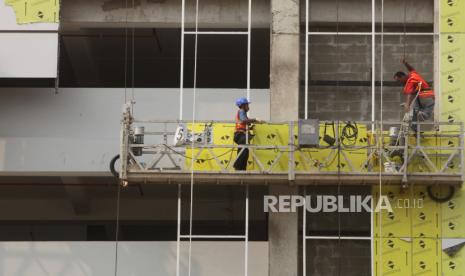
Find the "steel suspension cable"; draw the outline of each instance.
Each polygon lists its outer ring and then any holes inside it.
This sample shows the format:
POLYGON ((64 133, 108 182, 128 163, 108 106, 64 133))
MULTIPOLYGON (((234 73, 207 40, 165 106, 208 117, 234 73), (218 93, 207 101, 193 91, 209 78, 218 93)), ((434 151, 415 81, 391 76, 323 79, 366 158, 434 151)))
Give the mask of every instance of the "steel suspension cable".
POLYGON ((181 39, 180 60, 180 80, 179 101, 179 120, 183 120, 183 109, 184 87, 184 55, 185 33, 185 1, 187 0, 182 0, 181 3, 182 7, 181 8, 181 39))
MULTIPOLYGON (((407 0, 404 0, 404 16, 403 27, 404 31, 403 50, 404 51, 403 55, 403 59, 405 62, 406 58, 407 52, 406 53, 407 39, 407 0)), ((410 238, 413 234, 413 223, 412 210, 410 207, 408 210, 408 214, 410 218, 410 238)), ((413 242, 412 240, 410 243, 410 248, 411 252, 410 257, 410 263, 413 264, 413 242)), ((409 198, 412 196, 414 191, 412 186, 409 185, 408 187, 407 185, 409 198)), ((408 137, 408 132, 409 128, 408 126, 405 135, 405 143, 407 143, 408 137)), ((411 273, 413 276, 413 265, 411 267, 411 273)), ((409 166, 405 166, 404 170, 407 171, 408 167, 409 166)), ((411 107, 409 105, 409 111, 407 112, 410 112, 411 107)), ((404 156, 405 159, 408 159, 408 156, 404 156)), ((412 101, 416 101, 416 97, 415 99, 412 101)), ((413 103, 410 105, 413 106, 413 103)), ((408 153, 408 148, 407 151, 408 153)))
MULTIPOLYGON (((185 27, 185 0, 181 0, 181 36, 180 41, 181 39, 180 60, 180 79, 179 102, 180 104, 179 109, 179 120, 183 120, 183 100, 184 78, 184 59, 185 27)), ((177 214, 177 229, 176 250, 176 276, 180 276, 180 247, 181 225, 181 193, 182 185, 178 183, 178 196, 177 209, 178 207, 177 214)))
MULTIPOLYGON (((128 36, 129 34, 128 29, 129 21, 128 8, 129 10, 128 0, 125 0, 125 27, 124 50, 124 104, 127 104, 128 98, 127 92, 128 88, 128 64, 129 66, 128 58, 129 54, 128 47, 129 41, 128 36)), ((119 236, 120 216, 121 192, 122 184, 117 182, 116 216, 115 243, 115 265, 114 270, 115 276, 119 275, 118 274, 118 270, 119 236)), ((132 92, 130 110, 131 114, 133 114, 135 99, 134 94, 135 84, 134 80, 135 74, 134 75, 135 61, 135 28, 133 24, 132 29, 132 63, 131 82, 132 92)), ((132 0, 132 7, 133 13, 135 8, 135 2, 136 1, 132 0)))
POLYGON ((372 92, 371 99, 372 104, 371 109, 371 114, 372 128, 372 132, 375 132, 374 131, 375 123, 374 125, 375 117, 375 107, 376 103, 375 90, 375 75, 376 77, 375 70, 375 58, 376 50, 375 35, 376 31, 375 26, 375 7, 376 1, 372 0, 371 5, 371 62, 372 66, 371 71, 371 94, 372 92))
POLYGON ((309 63, 308 59, 309 53, 309 6, 309 0, 305 0, 305 25, 306 23, 305 30, 305 70, 305 76, 304 81, 305 79, 304 96, 304 118, 308 120, 308 96, 309 90, 308 86, 309 82, 309 75, 308 77, 309 69, 309 63))
POLYGON ((58 23, 57 42, 57 59, 56 72, 56 76, 54 86, 55 90, 55 94, 56 96, 59 92, 60 84, 60 76, 61 72, 60 57, 62 51, 61 49, 62 45, 61 40, 61 34, 63 29, 63 25, 60 23, 62 18, 62 1, 58 1, 57 6, 58 4, 58 16, 57 14, 58 19, 58 23))
POLYGON ((118 258, 119 238, 119 226, 120 208, 121 188, 120 182, 119 184, 117 181, 117 192, 116 211, 116 219, 115 238, 115 258, 114 275, 117 276, 118 274, 118 258))
MULTIPOLYGON (((251 98, 251 42, 251 38, 252 32, 251 34, 252 22, 252 0, 248 0, 248 13, 247 36, 247 85, 246 90, 247 98, 250 102, 251 98)), ((249 237, 249 194, 249 186, 250 185, 246 184, 245 189, 246 196, 245 217, 245 235, 244 258, 244 275, 248 276, 248 255, 249 249, 248 245, 249 237)), ((249 134, 247 131, 246 136, 246 140, 249 144, 249 134)))
MULTIPOLYGON (((193 138, 191 149, 191 168, 190 191, 190 198, 189 221, 189 241, 188 264, 188 276, 191 276, 192 264, 192 252, 193 218, 193 204, 194 182, 194 154, 194 150, 195 142, 193 138)), ((195 17, 195 29, 194 52, 194 67, 193 90, 192 118, 192 123, 191 127, 194 128, 196 117, 196 103, 197 81, 197 76, 198 54, 198 47, 199 13, 199 0, 196 0, 195 17)))
MULTIPOLYGON (((134 115, 135 93, 135 26, 135 22, 132 22, 132 56, 131 61, 132 59, 132 63, 131 74, 132 72, 131 79, 132 83, 131 96, 131 110, 133 117, 134 115)), ((132 0, 132 6, 133 18, 134 20, 135 4, 135 0, 132 0)))
MULTIPOLYGON (((121 189, 121 183, 117 183, 116 213, 115 234, 115 256, 114 271, 114 275, 117 276, 118 274, 118 265, 119 241, 120 211, 121 189)), ((125 27, 124 50, 124 104, 128 103, 127 102, 127 85, 128 81, 127 79, 128 71, 127 73, 128 59, 128 0, 125 0, 125 27)))
POLYGON ((404 14, 403 23, 403 34, 404 32, 403 41, 403 59, 406 59, 406 49, 407 31, 406 23, 407 19, 407 2, 408 1, 404 0, 404 9, 403 16, 404 14))
MULTIPOLYGON (((384 88, 383 84, 384 78, 383 74, 384 72, 384 0, 381 0, 381 26, 380 49, 380 126, 381 142, 379 142, 379 138, 376 138, 379 146, 378 150, 379 154, 378 162, 379 172, 379 188, 378 192, 380 197, 382 194, 382 147, 384 139, 383 132, 383 113, 384 103, 383 98, 384 88)), ((381 214, 378 214, 379 235, 380 239, 382 237, 381 214)), ((379 254, 379 263, 382 264, 382 250, 378 250, 379 254)), ((373 236, 374 227, 373 226, 374 221, 375 220, 371 219, 371 235, 373 236)), ((374 240, 372 239, 372 257, 374 260, 374 255, 373 244, 374 240)), ((373 219, 373 209, 374 203, 372 197, 372 209, 371 211, 373 219)), ((374 276, 374 266, 372 261, 372 273, 374 276)), ((380 270, 378 274, 382 273, 381 265, 379 265, 380 270)), ((379 247, 382 244, 377 243, 379 247)))
MULTIPOLYGON (((340 19, 339 15, 340 1, 338 0, 336 2, 336 64, 338 69, 336 81, 336 94, 338 95, 340 91, 339 86, 339 80, 340 76, 339 71, 339 63, 340 59, 339 46, 339 23, 340 19)), ((337 193, 339 198, 341 191, 341 185, 340 176, 341 170, 340 153, 341 149, 340 144, 341 144, 340 135, 340 122, 338 119, 337 124, 337 134, 335 133, 337 141, 337 158, 338 178, 337 193)), ((337 249, 340 253, 341 245, 341 214, 342 213, 338 212, 338 217, 337 221, 338 225, 338 232, 337 249)), ((337 265, 337 275, 341 275, 341 257, 339 255, 337 265)), ((333 124, 334 127, 334 121, 333 124)))
POLYGON ((251 20, 252 16, 252 0, 248 0, 248 15, 247 36, 247 98, 250 102, 251 98, 251 80, 250 76, 251 66, 251 30, 252 24, 251 20))

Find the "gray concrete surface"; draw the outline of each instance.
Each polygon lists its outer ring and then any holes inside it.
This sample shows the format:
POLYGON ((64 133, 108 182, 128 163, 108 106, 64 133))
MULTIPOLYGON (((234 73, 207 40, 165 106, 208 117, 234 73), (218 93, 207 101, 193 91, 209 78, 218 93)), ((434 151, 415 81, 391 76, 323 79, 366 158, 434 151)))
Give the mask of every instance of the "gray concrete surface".
MULTIPOLYGON (((325 120, 371 120, 371 36, 361 36, 311 35, 309 41, 309 117, 325 120), (359 85, 354 85, 355 82, 364 83, 359 85), (323 86, 321 82, 327 82, 323 86)), ((403 117, 400 105, 403 99, 401 86, 393 87, 393 74, 398 71, 407 71, 400 61, 404 56, 424 78, 432 84, 434 68, 433 52, 434 45, 432 36, 400 36, 385 36, 383 46, 383 81, 391 83, 383 87, 383 120, 399 120, 403 117)), ((376 81, 381 81, 381 48, 380 39, 378 35, 376 43, 376 59, 375 63, 376 81)), ((381 89, 379 85, 376 89, 376 118, 380 119, 381 109, 381 89)), ((305 54, 303 49, 304 41, 301 41, 301 66, 303 66, 305 54)), ((303 82, 300 91, 304 90, 303 82)), ((301 116, 305 110, 301 108, 301 116)), ((302 72, 301 79, 305 78, 302 72)))
MULTIPOLYGON (((181 15, 181 1, 177 0, 129 0, 125 1, 107 0, 64 0, 62 4, 62 22, 65 29, 92 27, 119 27, 124 26, 127 20, 131 26, 144 27, 179 27, 181 15)), ((340 21, 340 22, 361 23, 369 24, 371 20, 371 1, 354 0, 340 1, 337 8, 337 1, 309 0, 310 21, 317 24, 340 21)), ((248 0, 201 0, 199 10, 199 27, 230 28, 247 27, 247 10, 248 0)), ((409 1, 396 0, 392 1, 385 1, 385 8, 384 21, 388 24, 400 25, 404 20, 409 23, 420 24, 431 24, 433 20, 433 0, 415 0, 409 1)), ((270 0, 252 0, 253 27, 268 27, 271 19, 270 12, 270 0)), ((195 0, 186 0, 186 20, 187 26, 193 26, 195 15, 195 0)), ((377 3, 376 20, 380 21, 381 7, 377 3)), ((299 1, 303 12, 305 1, 299 1)), ((299 21, 304 22, 303 15, 299 21)), ((284 4, 288 1, 280 1, 284 4)))
MULTIPOLYGON (((269 213, 268 218, 268 230, 269 252, 269 276, 280 276, 284 275, 289 276, 295 276, 299 275, 301 260, 299 252, 300 245, 299 234, 298 212, 290 213, 278 212, 276 213, 269 213)), ((298 190, 296 186, 280 185, 270 185, 269 189, 270 195, 278 196, 283 195, 283 196, 296 195, 298 194, 298 190)))
MULTIPOLYGON (((271 49, 270 90, 271 101, 270 106, 270 116, 272 121, 286 121, 297 120, 299 116, 299 40, 300 33, 299 24, 299 0, 271 0, 271 7, 272 20, 271 25, 271 49)), ((297 276, 299 271, 298 220, 298 212, 293 213, 270 213, 268 225, 269 237, 269 276, 297 276)), ((270 185, 270 194, 276 196, 298 194, 298 189, 294 186, 288 186, 288 184, 282 185, 270 185)))

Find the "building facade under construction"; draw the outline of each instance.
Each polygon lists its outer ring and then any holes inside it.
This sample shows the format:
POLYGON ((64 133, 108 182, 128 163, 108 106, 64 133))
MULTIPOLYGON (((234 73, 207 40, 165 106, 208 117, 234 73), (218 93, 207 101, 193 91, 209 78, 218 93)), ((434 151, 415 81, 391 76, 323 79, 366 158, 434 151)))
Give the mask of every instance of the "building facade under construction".
POLYGON ((465 272, 465 193, 462 187, 464 174, 465 34, 465 1, 455 0, 107 0, 0 1, 0 276, 77 276, 144 275, 247 276, 411 275, 458 276, 465 272), (242 170, 236 164, 245 156, 242 170), (238 131, 245 140, 238 142, 238 131))

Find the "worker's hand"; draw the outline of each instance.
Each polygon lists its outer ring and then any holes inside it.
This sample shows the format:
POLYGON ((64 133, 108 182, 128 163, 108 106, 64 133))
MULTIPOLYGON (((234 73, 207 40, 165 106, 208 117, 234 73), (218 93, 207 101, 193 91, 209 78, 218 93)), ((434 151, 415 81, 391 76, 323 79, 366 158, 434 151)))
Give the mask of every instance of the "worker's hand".
POLYGON ((402 64, 406 64, 407 62, 405 58, 402 58, 401 61, 402 64))
POLYGON ((410 123, 412 120, 412 115, 411 113, 407 113, 404 115, 403 122, 407 123, 410 123))

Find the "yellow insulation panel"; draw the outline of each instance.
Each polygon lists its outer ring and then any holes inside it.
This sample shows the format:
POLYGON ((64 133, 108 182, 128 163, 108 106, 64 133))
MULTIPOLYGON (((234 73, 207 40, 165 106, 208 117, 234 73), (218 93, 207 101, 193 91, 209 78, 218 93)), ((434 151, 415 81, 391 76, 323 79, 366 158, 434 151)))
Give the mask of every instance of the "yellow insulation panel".
MULTIPOLYGON (((247 171, 258 171, 262 169, 267 171, 287 173, 289 165, 289 149, 275 149, 271 147, 278 147, 289 146, 289 126, 285 124, 258 124, 253 128, 250 144, 262 146, 269 146, 269 149, 250 149, 247 171)), ((320 148, 307 148, 296 151, 294 155, 296 171, 307 172, 323 171, 324 172, 337 172, 339 166, 341 171, 346 172, 352 169, 358 171, 363 165, 367 157, 367 148, 360 149, 344 148, 339 155, 337 149, 330 149, 328 144, 321 139, 320 140, 320 148)), ((194 170, 201 171, 209 171, 232 170, 232 163, 236 158, 237 154, 237 150, 214 148, 210 150, 197 148, 193 150, 186 149, 186 168, 190 168, 192 155, 196 156, 194 164, 194 170), (223 165, 219 166, 218 161, 223 165), (217 156, 217 161, 213 156, 217 156)), ((234 132, 234 124, 213 124, 213 145, 235 145, 233 140, 234 132)), ((366 128, 364 125, 358 125, 358 137, 352 145, 365 147, 367 145, 366 128)), ((189 124, 187 127, 197 133, 203 132, 206 124, 189 124)), ((298 127, 294 126, 293 144, 297 145, 298 133, 298 127)), ((320 139, 324 135, 324 125, 320 125, 320 139)), ((326 133, 333 137, 334 135, 332 130, 326 133)), ((344 125, 341 125, 339 132, 341 132, 344 125)))
MULTIPOLYGON (((464 212, 465 208, 465 192, 463 188, 456 192, 454 198, 447 202, 440 205, 441 221, 441 238, 465 238, 465 216, 464 212)), ((444 187, 442 192, 447 193, 446 189, 448 188, 444 187)))
POLYGON ((463 276, 465 273, 465 252, 462 248, 462 250, 452 257, 450 257, 446 254, 443 252, 441 252, 441 266, 442 274, 438 274, 440 275, 447 276, 463 276))
MULTIPOLYGON (((458 238, 465 239, 465 218, 462 214, 465 206, 465 191, 462 187, 452 199, 444 203, 438 203, 430 199, 425 186, 416 185, 404 191, 397 186, 382 185, 381 194, 387 196, 393 208, 393 212, 374 213, 373 219, 374 233, 373 245, 375 249, 373 263, 377 275, 435 275, 454 276, 465 275, 465 248, 460 249, 457 254, 451 257, 441 250, 443 239, 458 238), (399 207, 409 201, 411 205, 420 199, 424 201, 422 205, 410 206, 416 208, 401 208, 399 207)), ((444 196, 449 191, 445 188, 432 191, 436 194, 444 196)), ((380 193, 379 187, 373 187, 373 196, 376 201, 380 193)))
POLYGON ((14 9, 17 21, 18 24, 41 23, 59 23, 59 11, 60 5, 58 0, 5 0, 5 4, 10 6, 14 9))
POLYGON ((388 238, 376 238, 373 240, 374 244, 375 258, 373 262, 375 270, 375 275, 380 276, 384 275, 403 276, 411 275, 411 260, 406 256, 409 256, 411 252, 411 245, 408 241, 398 238, 390 237, 388 238), (382 255, 382 258, 377 257, 382 255))

